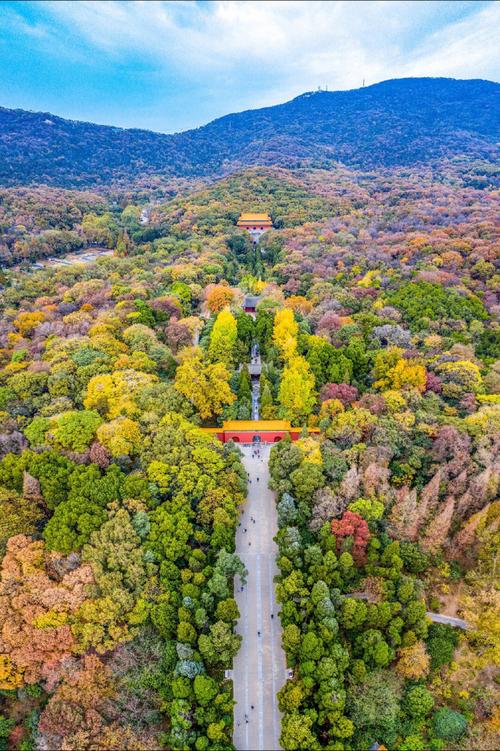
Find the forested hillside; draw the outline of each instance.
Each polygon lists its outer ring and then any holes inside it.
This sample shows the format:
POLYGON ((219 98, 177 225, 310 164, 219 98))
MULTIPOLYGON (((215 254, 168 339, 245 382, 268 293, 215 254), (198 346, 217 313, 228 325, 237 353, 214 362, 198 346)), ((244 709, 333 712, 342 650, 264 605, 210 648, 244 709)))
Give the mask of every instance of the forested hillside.
POLYGON ((50 113, 37 113, 0 108, 0 184, 4 186, 42 184, 67 187, 80 187, 123 184, 143 180, 146 175, 177 176, 218 176, 248 165, 277 165, 294 168, 300 166, 328 167, 338 163, 363 168, 424 164, 453 159, 493 161, 497 152, 499 123, 498 84, 480 80, 412 78, 393 80, 351 91, 306 93, 285 104, 226 116, 197 129, 170 135, 65 120, 50 113))
MULTIPOLYGON (((0 281, 0 744, 9 749, 158 749, 210 751, 233 748, 232 682, 224 676, 240 646, 232 579, 247 575, 235 551, 235 533, 245 501, 247 480, 236 445, 221 443, 199 428, 251 417, 250 351, 258 343, 263 365, 260 381, 260 416, 319 430, 273 447, 270 466, 278 513, 279 578, 276 592, 290 677, 278 695, 283 749, 366 749, 376 742, 398 751, 493 749, 497 746, 499 475, 500 343, 497 202, 491 166, 464 158, 474 130, 473 153, 487 158, 492 140, 491 117, 470 95, 470 114, 462 120, 461 159, 435 169, 419 166, 380 169, 251 167, 202 188, 171 197, 145 185, 104 192, 12 187, 0 192, 3 262, 21 264, 16 270, 4 267, 0 281), (114 251, 96 264, 31 270, 30 262, 91 244, 114 251), (269 211, 275 225, 256 246, 235 225, 241 211, 269 211), (466 619, 467 632, 429 623, 426 610, 466 619), (241 310, 246 293, 260 296, 255 319, 241 310)), ((33 173, 49 182, 89 184, 110 143, 105 129, 98 149, 85 168, 76 151, 70 167, 63 148, 57 169, 50 155, 61 143, 48 137, 45 157, 34 143, 33 173)), ((426 147, 421 124, 416 137, 379 151, 388 162, 428 159, 443 148, 441 137, 426 147)), ((302 113, 329 101, 325 93, 284 105, 302 113)), ((394 97, 395 83, 356 92, 356 97, 394 97)), ((23 144, 7 163, 14 181, 27 158, 23 144)), ((469 82, 484 104, 494 84, 469 82)), ((445 128, 459 128, 451 98, 445 128)), ((130 174, 123 164, 103 179, 130 174)), ((141 136, 121 131, 112 140, 141 136)), ((19 129, 33 116, 19 115, 19 129)))

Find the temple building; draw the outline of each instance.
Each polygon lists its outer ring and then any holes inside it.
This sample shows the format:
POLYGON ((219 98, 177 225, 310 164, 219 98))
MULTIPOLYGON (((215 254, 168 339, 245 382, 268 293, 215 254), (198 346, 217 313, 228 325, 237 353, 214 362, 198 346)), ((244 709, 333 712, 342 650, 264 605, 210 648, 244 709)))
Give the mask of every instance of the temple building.
POLYGON ((253 314, 256 313, 256 307, 260 300, 260 296, 248 295, 244 297, 243 308, 244 312, 253 314))
MULTIPOLYGON (((276 443, 285 437, 289 434, 291 439, 295 441, 299 438, 302 431, 302 427, 292 427, 290 422, 285 420, 251 420, 247 421, 237 420, 232 421, 224 421, 221 428, 202 428, 203 431, 213 435, 221 441, 225 443, 231 440, 237 443, 276 443)), ((320 433, 319 428, 309 428, 308 433, 320 433)))
POLYGON ((248 231, 253 241, 257 243, 264 232, 272 228, 272 221, 270 216, 266 213, 242 213, 238 219, 237 226, 248 231))

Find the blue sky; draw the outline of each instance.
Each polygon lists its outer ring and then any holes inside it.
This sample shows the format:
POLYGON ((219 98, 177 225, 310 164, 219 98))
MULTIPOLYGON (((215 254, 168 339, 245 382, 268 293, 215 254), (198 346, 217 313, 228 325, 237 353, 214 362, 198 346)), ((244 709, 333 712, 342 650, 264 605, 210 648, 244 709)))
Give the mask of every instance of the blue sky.
POLYGON ((319 86, 345 90, 391 78, 409 76, 444 76, 499 80, 498 38, 500 25, 500 3, 485 1, 400 2, 396 0, 349 1, 213 0, 209 2, 121 0, 67 2, 63 0, 32 2, 0 0, 0 105, 49 112, 70 118, 128 127, 142 127, 169 133, 195 127, 230 112, 280 103, 319 86))

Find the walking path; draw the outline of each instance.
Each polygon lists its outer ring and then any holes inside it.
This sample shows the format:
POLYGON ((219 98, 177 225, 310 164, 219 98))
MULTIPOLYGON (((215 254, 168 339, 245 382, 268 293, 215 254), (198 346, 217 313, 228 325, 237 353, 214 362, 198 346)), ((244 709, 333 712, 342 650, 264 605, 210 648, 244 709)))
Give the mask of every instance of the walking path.
POLYGON ((436 623, 444 624, 448 625, 465 630, 470 629, 470 624, 466 621, 462 619, 457 617, 444 615, 428 611, 427 610, 426 614, 428 618, 432 621, 436 623))
POLYGON ((270 446, 262 445, 258 448, 242 446, 243 462, 249 476, 248 497, 236 535, 236 551, 248 570, 247 584, 242 591, 239 577, 235 577, 235 596, 241 616, 236 628, 243 638, 240 649, 233 662, 234 712, 234 745, 240 751, 267 751, 279 749, 280 721, 276 695, 286 679, 286 668, 285 657, 281 644, 281 626, 277 611, 278 607, 275 600, 274 577, 277 573, 276 558, 277 547, 273 539, 277 531, 277 519, 274 495, 268 488, 269 473, 268 468, 270 446), (258 449, 260 457, 252 456, 258 449))

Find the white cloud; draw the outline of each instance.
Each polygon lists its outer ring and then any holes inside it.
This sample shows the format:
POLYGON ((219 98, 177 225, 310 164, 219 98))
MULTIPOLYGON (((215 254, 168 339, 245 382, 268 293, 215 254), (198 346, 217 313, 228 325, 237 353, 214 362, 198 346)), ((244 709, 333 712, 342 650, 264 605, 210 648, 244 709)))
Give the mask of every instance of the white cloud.
POLYGON ((450 25, 430 35, 415 52, 413 58, 405 67, 405 74, 427 76, 445 76, 469 78, 497 78, 499 61, 498 49, 500 21, 500 4, 495 3, 480 10, 471 18, 450 25))
POLYGON ((111 64, 126 64, 134 60, 146 64, 158 79, 169 80, 212 96, 227 111, 276 103, 323 84, 334 90, 352 88, 390 78, 412 75, 498 78, 498 58, 495 32, 500 20, 500 5, 494 2, 373 0, 354 2, 346 0, 311 0, 304 2, 285 0, 215 0, 203 4, 178 0, 80 1, 51 0, 37 5, 49 26, 55 22, 66 30, 69 52, 83 42, 111 64))
POLYGON ((321 1, 259 0, 217 0, 202 6, 191 2, 167 2, 143 0, 95 2, 91 0, 71 2, 57 0, 45 3, 45 8, 56 18, 96 47, 112 55, 126 55, 132 52, 190 71, 224 70, 229 66, 276 65, 286 78, 295 77, 321 76, 332 85, 344 87, 355 85, 363 75, 371 80, 380 75, 397 75, 400 65, 406 69, 420 67, 423 75, 441 74, 450 65, 449 74, 474 68, 489 68, 493 65, 496 51, 494 29, 500 18, 500 6, 494 3, 485 7, 480 3, 411 2, 380 0, 370 2, 321 1), (469 12, 464 20, 447 24, 446 18, 455 15, 458 9, 469 12), (410 51, 409 60, 405 49, 412 38, 420 41, 420 49, 410 51), (426 38, 425 24, 441 27, 426 38))

